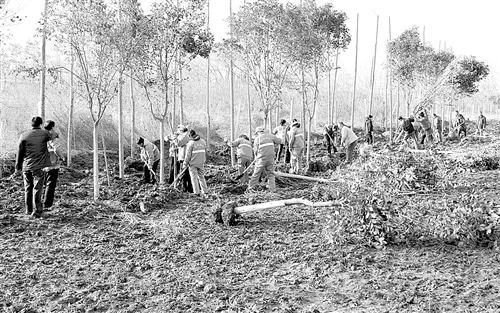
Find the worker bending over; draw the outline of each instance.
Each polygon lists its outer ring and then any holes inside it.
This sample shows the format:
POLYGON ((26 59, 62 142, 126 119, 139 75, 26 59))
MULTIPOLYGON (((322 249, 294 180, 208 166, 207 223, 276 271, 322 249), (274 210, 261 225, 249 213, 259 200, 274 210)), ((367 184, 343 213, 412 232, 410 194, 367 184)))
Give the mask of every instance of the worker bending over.
POLYGON ((275 158, 275 145, 281 144, 281 140, 272 134, 264 134, 264 127, 260 126, 256 128, 255 135, 257 136, 254 141, 254 146, 253 148, 256 160, 255 163, 255 168, 252 176, 250 179, 248 190, 252 190, 257 184, 263 172, 267 173, 268 181, 268 187, 271 191, 275 189, 275 178, 274 174, 275 158))
POLYGON ((227 138, 225 141, 229 146, 236 148, 236 152, 239 172, 239 174, 245 173, 240 179, 241 183, 247 183, 249 180, 249 176, 247 172, 244 172, 251 163, 253 159, 253 152, 249 137, 243 134, 233 142, 228 142, 227 138))

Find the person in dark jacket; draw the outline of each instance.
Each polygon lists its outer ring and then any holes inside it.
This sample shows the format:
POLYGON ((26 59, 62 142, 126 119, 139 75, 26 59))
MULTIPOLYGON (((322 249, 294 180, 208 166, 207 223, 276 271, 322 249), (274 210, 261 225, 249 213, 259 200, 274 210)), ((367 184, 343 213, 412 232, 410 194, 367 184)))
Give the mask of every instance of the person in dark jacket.
POLYGON ((368 115, 365 121, 365 128, 366 142, 371 145, 372 143, 373 145, 373 137, 372 132, 373 134, 373 128, 372 115, 368 115))
POLYGON ((337 148, 335 146, 335 139, 336 137, 333 125, 329 124, 325 124, 324 127, 324 142, 327 148, 327 151, 330 156, 333 147, 333 152, 335 153, 337 152, 337 148))
POLYGON ((32 118, 31 124, 32 130, 25 132, 20 136, 16 161, 16 174, 22 171, 25 189, 25 197, 26 213, 34 217, 41 217, 43 210, 42 198, 44 178, 45 177, 43 169, 51 166, 50 158, 47 146, 47 144, 52 138, 49 132, 40 128, 43 122, 41 117, 37 116, 32 118))

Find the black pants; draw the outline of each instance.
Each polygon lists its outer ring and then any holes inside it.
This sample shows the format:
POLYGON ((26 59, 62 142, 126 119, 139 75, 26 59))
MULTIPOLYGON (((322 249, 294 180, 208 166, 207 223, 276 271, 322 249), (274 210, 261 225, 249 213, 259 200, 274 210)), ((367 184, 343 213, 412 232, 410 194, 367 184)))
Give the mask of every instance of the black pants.
POLYGON ((150 169, 146 163, 144 166, 144 182, 147 183, 156 183, 156 180, 155 175, 152 175, 153 172, 155 174, 159 164, 160 160, 158 160, 154 162, 152 166, 154 168, 150 169))
MULTIPOLYGON (((188 170, 186 170, 180 180, 182 184, 182 190, 185 192, 193 193, 193 188, 190 175, 188 170)), ((175 179, 174 166, 174 159, 173 157, 171 158, 170 167, 169 180, 169 184, 172 184, 175 179)), ((183 162, 184 161, 177 161, 175 165, 176 171, 178 176, 180 174, 183 162)))
POLYGON ((276 161, 277 164, 281 159, 283 153, 284 156, 285 152, 285 146, 284 144, 280 144, 278 148, 277 156, 276 161))
POLYGON ((373 144, 373 137, 372 132, 368 132, 366 135, 366 140, 368 144, 373 144))
POLYGON ((25 197, 26 213, 31 214, 34 210, 36 214, 37 213, 41 213, 43 211, 42 198, 44 177, 44 173, 42 169, 32 170, 24 171, 23 173, 25 192, 25 197))
POLYGON ((44 183, 45 187, 44 200, 44 206, 45 208, 49 208, 53 205, 58 176, 59 170, 60 169, 51 169, 45 173, 45 179, 44 183))
POLYGON ((179 166, 178 161, 176 165, 175 159, 174 157, 170 157, 169 177, 169 179, 168 181, 169 185, 172 184, 175 179, 175 173, 179 174, 179 166))
POLYGON ((326 144, 328 153, 331 154, 332 149, 333 147, 333 152, 335 153, 337 152, 337 148, 335 147, 333 139, 331 139, 329 135, 326 135, 324 139, 326 144))

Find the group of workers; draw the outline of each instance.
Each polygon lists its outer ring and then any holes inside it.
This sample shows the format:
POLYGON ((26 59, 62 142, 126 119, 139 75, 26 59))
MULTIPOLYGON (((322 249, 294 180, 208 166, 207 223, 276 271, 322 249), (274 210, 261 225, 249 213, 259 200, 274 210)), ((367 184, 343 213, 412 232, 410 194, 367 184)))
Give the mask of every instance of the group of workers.
MULTIPOLYGON (((414 142, 415 149, 419 149, 425 144, 434 145, 434 144, 443 142, 443 123, 441 117, 434 113, 432 124, 426 111, 420 111, 415 118, 412 117, 404 118, 400 116, 398 119, 400 123, 399 127, 400 133, 396 139, 396 143, 403 135, 403 141, 408 142, 409 139, 414 142), (437 139, 433 139, 435 135, 437 139)), ((455 112, 455 117, 449 129, 449 137, 457 136, 461 139, 467 137, 467 132, 466 119, 457 109, 455 112)), ((481 110, 476 123, 478 135, 482 136, 486 127, 486 119, 481 110)))
MULTIPOLYGON (((189 130, 185 125, 179 125, 175 133, 164 138, 170 143, 169 155, 170 159, 169 185, 180 181, 182 186, 183 191, 205 196, 208 190, 205 178, 206 146, 206 142, 193 129, 189 130)), ((143 178, 144 183, 156 183, 156 172, 160 159, 160 152, 157 146, 144 138, 140 137, 137 143, 141 150, 140 156, 144 164, 144 173, 143 178)))
MULTIPOLYGON (((284 162, 290 174, 303 174, 302 161, 305 144, 304 133, 299 122, 295 119, 288 125, 284 119, 270 133, 266 133, 265 128, 261 126, 255 128, 253 144, 247 135, 243 134, 233 141, 224 140, 227 145, 235 149, 241 183, 248 184, 248 190, 252 191, 265 176, 267 180, 267 188, 271 190, 276 189, 274 170, 277 163, 284 162), (249 168, 254 165, 253 174, 249 175, 249 168)), ((206 157, 206 142, 197 135, 195 131, 183 125, 179 125, 176 132, 165 139, 170 142, 170 168, 169 185, 180 179, 183 191, 196 194, 207 195, 207 185, 204 177, 206 157)), ((342 147, 346 147, 346 162, 352 162, 353 152, 358 139, 352 129, 346 126, 342 121, 336 125, 325 125, 325 133, 327 137, 327 149, 329 154, 337 152, 336 138, 342 147)), ((141 158, 144 163, 144 183, 156 183, 156 172, 160 157, 160 153, 156 145, 141 137, 138 142, 141 149, 141 158)))

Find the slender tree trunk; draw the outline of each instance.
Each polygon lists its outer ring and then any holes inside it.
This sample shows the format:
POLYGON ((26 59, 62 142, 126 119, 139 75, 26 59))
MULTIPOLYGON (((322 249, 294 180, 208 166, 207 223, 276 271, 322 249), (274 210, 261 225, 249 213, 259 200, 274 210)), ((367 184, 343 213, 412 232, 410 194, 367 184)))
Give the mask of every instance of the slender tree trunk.
POLYGON ((268 122, 266 126, 269 130, 270 133, 272 130, 272 111, 273 111, 272 107, 269 107, 268 116, 267 122, 268 122))
MULTIPOLYGON (((234 67, 233 57, 231 53, 230 64, 230 106, 231 114, 230 112, 231 120, 231 125, 230 129, 231 135, 230 133, 231 142, 235 141, 234 134, 235 134, 234 129, 234 71, 233 67, 234 67)), ((233 146, 232 148, 231 146, 231 163, 233 167, 236 165, 235 155, 233 146)), ((232 0, 229 1, 230 11, 230 16, 232 16, 232 0)), ((230 23, 230 37, 232 40, 232 26, 230 23)))
POLYGON ((388 116, 388 72, 387 70, 386 76, 385 93, 384 112, 384 131, 387 131, 388 123, 388 119, 392 119, 391 118, 392 115, 388 116))
POLYGON ((180 53, 178 57, 179 67, 179 81, 180 79, 179 86, 179 114, 180 124, 184 124, 184 112, 183 85, 183 75, 181 62, 180 57, 180 53))
MULTIPOLYGON (((392 81, 392 75, 389 67, 388 71, 389 89, 390 113, 390 141, 392 144, 393 140, 393 130, 394 132, 393 125, 393 120, 394 116, 393 112, 393 108, 392 81)), ((389 16, 389 41, 391 41, 391 21, 389 16)), ((387 58, 387 64, 388 62, 388 56, 387 58)))
POLYGON ((111 185, 111 182, 109 170, 107 155, 106 146, 105 141, 104 134, 101 133, 101 137, 103 149, 103 153, 104 157, 105 167, 107 182, 108 187, 112 186, 111 185))
POLYGON ((356 38, 356 45, 355 64, 354 82, 353 91, 353 99, 351 113, 351 126, 354 130, 354 121, 355 109, 356 93, 356 89, 357 69, 358 49, 358 42, 359 22, 359 12, 357 15, 357 19, 356 38))
POLYGON ((41 57, 41 66, 40 89, 40 93, 39 106, 38 110, 39 112, 39 116, 45 121, 45 95, 46 73, 46 37, 48 6, 48 0, 45 0, 44 5, 43 23, 42 28, 41 57))
POLYGON ((250 142, 252 139, 252 122, 251 107, 250 88, 250 78, 248 74, 247 72, 247 99, 248 117, 248 129, 250 142))
POLYGON ((94 122, 93 129, 93 181, 94 195, 94 199, 96 202, 99 198, 99 177, 98 158, 99 142, 98 144, 99 139, 98 137, 99 133, 98 126, 99 126, 99 122, 94 122))
POLYGON ((119 78, 118 101, 118 155, 119 161, 118 159, 119 167, 119 177, 123 179, 124 171, 124 163, 123 140, 123 78, 121 74, 119 78))
POLYGON ((292 97, 290 100, 290 118, 289 123, 291 124, 292 119, 293 119, 294 100, 292 97))
POLYGON ((338 121, 338 106, 335 101, 336 97, 336 88, 337 82, 338 64, 339 48, 337 48, 335 64, 335 68, 334 79, 333 88, 332 103, 334 111, 334 122, 337 123, 338 121))
POLYGON ((135 148, 136 144, 135 139, 135 103, 134 92, 132 74, 133 76, 132 69, 130 72, 130 81, 129 90, 130 94, 131 110, 131 126, 130 137, 131 157, 135 159, 135 148))
POLYGON ((165 132, 165 119, 162 119, 158 122, 160 122, 160 169, 160 176, 159 183, 162 184, 164 183, 165 171, 165 146, 164 142, 165 132))
POLYGON ((74 101, 75 98, 74 93, 74 58, 73 51, 71 51, 70 80, 70 104, 68 117, 67 136, 67 167, 71 166, 71 159, 72 161, 71 150, 73 121, 74 101))
POLYGON ((376 62, 377 48, 378 36, 379 16, 377 16, 376 36, 374 52, 372 68, 371 86, 370 98, 369 109, 369 113, 371 116, 372 112, 373 98, 373 93, 375 81, 375 74, 376 62))
POLYGON ((330 53, 329 50, 327 54, 328 68, 328 88, 327 93, 328 91, 327 98, 327 121, 328 123, 332 123, 333 121, 332 105, 331 96, 331 60, 330 53))
MULTIPOLYGON (((206 94, 207 92, 206 99, 206 106, 207 128, 206 139, 207 145, 207 149, 209 149, 210 145, 210 131, 211 127, 210 114, 210 56, 208 56, 207 59, 207 75, 206 94)), ((206 28, 208 32, 210 28, 210 26, 209 28, 210 20, 210 0, 208 0, 207 3, 207 23, 206 28)))

